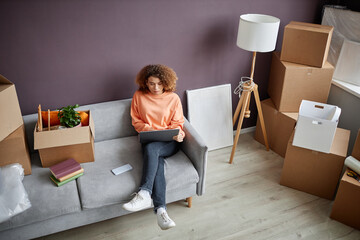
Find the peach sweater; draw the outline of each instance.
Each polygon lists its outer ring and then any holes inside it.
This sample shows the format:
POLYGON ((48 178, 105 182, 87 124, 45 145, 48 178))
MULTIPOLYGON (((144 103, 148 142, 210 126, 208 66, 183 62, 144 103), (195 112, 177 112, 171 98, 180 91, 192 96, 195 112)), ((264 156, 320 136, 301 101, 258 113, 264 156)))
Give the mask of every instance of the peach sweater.
POLYGON ((179 96, 175 93, 171 92, 165 92, 160 95, 156 95, 149 93, 144 93, 140 91, 136 91, 133 97, 131 105, 131 110, 132 124, 137 132, 155 130, 159 130, 172 129, 179 128, 182 135, 185 136, 183 129, 184 120, 183 111, 181 103, 179 96))

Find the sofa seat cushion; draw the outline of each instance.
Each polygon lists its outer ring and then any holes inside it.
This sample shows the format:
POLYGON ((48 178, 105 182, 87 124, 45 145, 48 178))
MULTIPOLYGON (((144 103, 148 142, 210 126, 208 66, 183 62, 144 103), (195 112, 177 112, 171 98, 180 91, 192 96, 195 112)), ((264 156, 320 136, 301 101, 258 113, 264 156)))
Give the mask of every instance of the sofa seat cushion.
MULTIPOLYGON (((140 185, 143 165, 141 145, 138 141, 137 136, 126 137, 98 142, 95 143, 95 162, 91 162, 82 164, 84 171, 84 175, 77 180, 81 202, 83 209, 91 209, 109 205, 125 203, 131 199, 131 194, 138 191, 140 185), (110 171, 115 168, 127 164, 128 162, 134 169, 116 176, 110 171)), ((167 191, 171 191, 177 188, 198 183, 199 177, 192 163, 183 152, 179 152, 165 160, 165 174, 167 185, 167 191)))
POLYGON ((23 182, 25 188, 32 206, 27 210, 13 217, 9 220, 0 224, 0 231, 41 221, 62 215, 81 211, 81 207, 77 188, 76 181, 70 182, 60 187, 56 186, 49 177, 52 175, 48 168, 42 168, 40 164, 40 159, 38 153, 31 154, 32 170, 32 174, 24 177, 23 182))

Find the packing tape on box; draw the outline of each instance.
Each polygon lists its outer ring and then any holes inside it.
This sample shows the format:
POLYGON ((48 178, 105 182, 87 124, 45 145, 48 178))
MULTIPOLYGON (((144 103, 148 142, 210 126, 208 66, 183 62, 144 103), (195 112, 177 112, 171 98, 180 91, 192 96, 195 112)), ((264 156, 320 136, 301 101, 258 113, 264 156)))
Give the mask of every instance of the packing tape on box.
POLYGON ((357 173, 360 174, 360 161, 355 158, 351 156, 350 156, 345 159, 345 165, 357 173))

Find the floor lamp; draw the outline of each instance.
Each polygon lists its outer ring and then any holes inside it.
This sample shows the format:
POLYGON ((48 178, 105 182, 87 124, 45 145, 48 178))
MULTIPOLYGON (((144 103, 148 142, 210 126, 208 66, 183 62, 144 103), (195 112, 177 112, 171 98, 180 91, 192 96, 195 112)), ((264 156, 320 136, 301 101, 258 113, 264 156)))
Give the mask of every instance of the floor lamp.
POLYGON ((250 114, 249 108, 251 93, 254 93, 259 118, 262 132, 267 150, 269 149, 266 131, 258 91, 258 85, 254 83, 253 79, 257 52, 269 52, 275 49, 278 32, 280 21, 278 18, 266 15, 258 14, 245 14, 240 16, 237 40, 237 46, 245 50, 253 52, 251 70, 251 74, 248 81, 241 81, 238 88, 239 88, 241 95, 235 112, 233 118, 233 126, 239 116, 237 128, 229 163, 231 164, 233 160, 241 129, 244 117, 249 118, 250 114))

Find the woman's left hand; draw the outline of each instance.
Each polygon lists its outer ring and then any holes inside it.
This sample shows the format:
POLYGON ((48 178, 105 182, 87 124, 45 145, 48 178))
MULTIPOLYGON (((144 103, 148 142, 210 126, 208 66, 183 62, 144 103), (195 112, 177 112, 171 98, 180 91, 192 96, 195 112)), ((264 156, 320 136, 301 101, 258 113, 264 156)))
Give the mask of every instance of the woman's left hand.
POLYGON ((174 135, 173 139, 178 142, 183 142, 184 137, 183 136, 182 134, 179 134, 175 136, 174 135))

